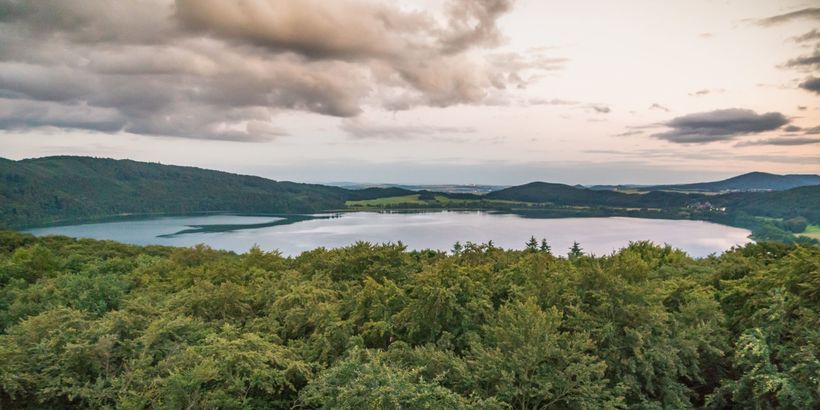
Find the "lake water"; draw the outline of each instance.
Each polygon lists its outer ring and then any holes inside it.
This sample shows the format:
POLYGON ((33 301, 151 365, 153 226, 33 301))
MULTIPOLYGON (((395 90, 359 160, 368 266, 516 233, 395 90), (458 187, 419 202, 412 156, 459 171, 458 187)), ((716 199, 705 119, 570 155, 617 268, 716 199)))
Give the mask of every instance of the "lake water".
POLYGON ((320 215, 318 219, 300 220, 290 223, 277 217, 221 215, 213 216, 171 217, 39 228, 27 231, 36 235, 57 235, 112 240, 139 245, 152 244, 175 246, 188 246, 203 243, 214 248, 244 252, 257 243, 264 251, 277 249, 286 255, 292 255, 321 246, 330 248, 349 245, 359 240, 377 243, 401 241, 412 249, 430 249, 449 250, 456 241, 482 243, 492 240, 496 246, 520 249, 530 236, 547 238, 555 253, 563 253, 577 240, 585 251, 599 255, 609 253, 627 245, 629 241, 650 240, 659 244, 667 243, 697 257, 720 252, 748 242, 749 230, 700 221, 627 218, 623 217, 537 219, 508 214, 445 211, 425 213, 388 213, 356 212, 333 215, 320 215))

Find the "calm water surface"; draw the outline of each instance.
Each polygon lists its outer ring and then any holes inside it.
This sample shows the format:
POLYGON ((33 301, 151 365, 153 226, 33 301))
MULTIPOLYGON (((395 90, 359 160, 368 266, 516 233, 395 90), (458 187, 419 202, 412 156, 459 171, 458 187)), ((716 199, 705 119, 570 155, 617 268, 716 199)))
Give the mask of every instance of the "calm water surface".
POLYGON ((215 248, 244 252, 257 243, 264 251, 277 249, 286 255, 292 255, 321 246, 330 248, 349 245, 359 240, 377 243, 401 241, 412 249, 431 249, 449 250, 456 241, 482 243, 492 240, 497 246, 520 249, 530 236, 547 239, 556 253, 563 253, 577 240, 587 252, 602 255, 627 245, 629 241, 650 240, 659 244, 667 243, 698 257, 727 250, 733 246, 748 243, 749 230, 700 221, 644 219, 619 217, 542 219, 524 218, 516 215, 479 212, 445 212, 423 213, 385 213, 355 212, 286 224, 258 227, 282 218, 254 216, 215 216, 171 217, 40 228, 27 231, 36 235, 57 235, 112 240, 140 245, 153 244, 176 246, 188 246, 203 243, 215 248), (228 231, 213 229, 192 233, 174 234, 200 226, 230 226, 228 231), (252 226, 246 230, 241 225, 252 226))

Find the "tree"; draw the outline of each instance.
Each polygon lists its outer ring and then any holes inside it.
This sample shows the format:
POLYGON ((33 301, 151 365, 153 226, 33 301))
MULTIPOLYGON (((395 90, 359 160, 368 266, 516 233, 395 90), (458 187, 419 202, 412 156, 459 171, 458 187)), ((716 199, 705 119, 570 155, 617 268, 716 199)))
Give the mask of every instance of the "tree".
POLYGON ((375 245, 363 242, 337 249, 317 249, 289 259, 254 248, 245 255, 205 248, 139 247, 112 242, 0 232, 0 353, 0 408, 368 408, 481 408, 485 409, 552 408, 815 408, 820 401, 817 351, 820 298, 820 246, 757 242, 712 257, 696 259, 670 247, 640 241, 605 257, 585 256, 576 241, 568 259, 469 243, 452 255, 433 251, 409 251, 401 244, 375 245))
POLYGON ((576 258, 584 255, 583 249, 581 248, 580 244, 576 241, 574 241, 569 251, 568 255, 572 260, 572 258, 576 258))
POLYGON ((526 248, 527 252, 535 253, 538 249, 538 243, 535 237, 531 235, 531 237, 526 243, 526 248))
POLYGON ((547 253, 551 253, 551 248, 546 239, 545 238, 541 240, 540 249, 541 252, 547 253))
POLYGON ((357 350, 352 351, 349 357, 323 372, 305 388, 300 396, 301 402, 311 408, 368 409, 398 410, 407 408, 418 409, 467 409, 472 407, 466 399, 430 380, 425 380, 418 369, 406 369, 392 366, 384 360, 383 354, 377 351, 357 350))
POLYGON ((457 256, 458 255, 463 251, 463 246, 458 240, 453 246, 452 251, 451 249, 452 254, 457 256))
POLYGON ((801 233, 805 231, 808 225, 808 220, 801 216, 793 218, 784 221, 783 224, 784 228, 790 232, 795 233, 801 233))
POLYGON ((608 389, 605 375, 606 363, 595 355, 595 345, 585 334, 574 335, 560 331, 562 322, 561 313, 554 307, 545 311, 539 308, 533 297, 524 302, 515 302, 501 307, 496 316, 483 328, 484 344, 475 343, 467 360, 473 365, 471 372, 474 376, 483 396, 493 396, 514 408, 529 409, 567 409, 612 408, 622 401, 615 389, 608 389))

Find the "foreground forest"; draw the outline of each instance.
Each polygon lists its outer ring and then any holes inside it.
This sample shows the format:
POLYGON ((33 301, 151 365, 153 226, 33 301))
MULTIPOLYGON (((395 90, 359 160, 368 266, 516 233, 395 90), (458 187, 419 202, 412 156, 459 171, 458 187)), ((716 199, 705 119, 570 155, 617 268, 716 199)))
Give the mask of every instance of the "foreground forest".
POLYGON ((694 260, 681 251, 640 242, 603 257, 586 256, 579 247, 568 254, 533 240, 523 251, 504 250, 489 244, 456 245, 451 252, 407 251, 401 244, 373 245, 362 243, 335 250, 317 249, 291 259, 254 249, 242 255, 206 248, 136 247, 113 242, 51 237, 39 238, 0 230, 0 408, 257 408, 436 409, 469 408, 501 409, 672 408, 810 408, 820 406, 820 361, 817 347, 820 340, 820 246, 754 243, 714 257, 694 260))

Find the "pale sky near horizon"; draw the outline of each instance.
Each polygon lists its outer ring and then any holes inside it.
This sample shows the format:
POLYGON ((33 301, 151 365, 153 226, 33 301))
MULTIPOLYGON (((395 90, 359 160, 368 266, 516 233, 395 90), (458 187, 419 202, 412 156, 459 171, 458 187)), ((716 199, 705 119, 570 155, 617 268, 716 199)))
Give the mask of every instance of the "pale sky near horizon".
POLYGON ((820 3, 804 1, 694 1, 388 0, 175 0, 0 0, 0 157, 15 159, 54 155, 86 155, 190 165, 302 182, 365 182, 517 184, 537 180, 570 183, 675 183, 717 179, 751 171, 820 174, 820 3))

